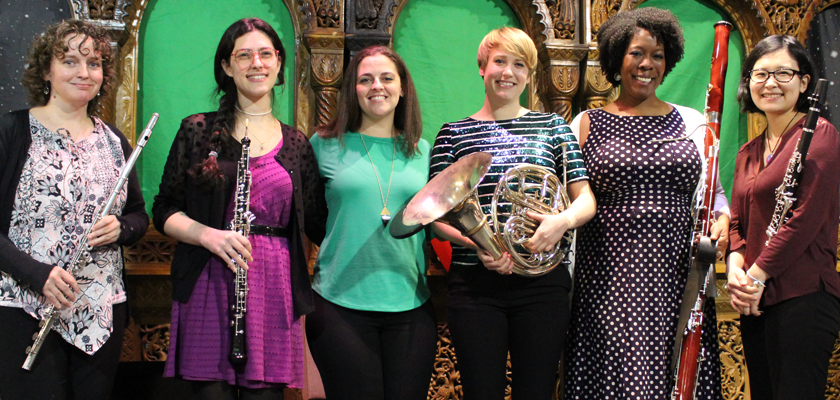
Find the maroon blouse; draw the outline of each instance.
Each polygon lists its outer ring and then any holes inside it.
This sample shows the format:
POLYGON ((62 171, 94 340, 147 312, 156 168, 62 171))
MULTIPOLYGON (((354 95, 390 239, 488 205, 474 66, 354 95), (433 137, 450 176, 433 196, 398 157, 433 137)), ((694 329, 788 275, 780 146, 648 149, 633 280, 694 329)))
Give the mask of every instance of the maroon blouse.
POLYGON ((755 263, 772 277, 767 282, 761 305, 768 306, 792 298, 820 291, 821 280, 827 292, 840 298, 840 277, 836 271, 836 256, 840 219, 840 140, 837 129, 821 117, 814 133, 799 185, 795 193, 796 200, 792 208, 792 216, 774 237, 769 246, 764 246, 767 239, 766 230, 770 223, 776 202, 775 190, 780 186, 789 161, 801 135, 805 117, 784 134, 775 155, 762 170, 762 160, 765 134, 745 144, 737 155, 731 205, 730 250, 745 249, 745 269, 755 263))

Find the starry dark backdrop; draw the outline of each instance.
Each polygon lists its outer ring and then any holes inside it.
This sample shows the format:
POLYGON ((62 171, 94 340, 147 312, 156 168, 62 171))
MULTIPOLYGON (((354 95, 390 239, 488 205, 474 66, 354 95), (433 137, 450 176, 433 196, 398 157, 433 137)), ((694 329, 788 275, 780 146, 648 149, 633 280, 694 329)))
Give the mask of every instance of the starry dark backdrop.
POLYGON ((818 69, 820 78, 824 78, 830 80, 827 90, 826 98, 822 101, 825 106, 821 115, 832 123, 836 128, 840 129, 840 40, 840 4, 829 8, 818 14, 812 23, 807 41, 808 49, 818 69))
POLYGON ((21 83, 23 73, 25 69, 27 52, 32 40, 52 23, 71 18, 72 14, 69 2, 65 0, 0 0, 0 114, 15 110, 29 107, 27 100, 28 93, 21 83))

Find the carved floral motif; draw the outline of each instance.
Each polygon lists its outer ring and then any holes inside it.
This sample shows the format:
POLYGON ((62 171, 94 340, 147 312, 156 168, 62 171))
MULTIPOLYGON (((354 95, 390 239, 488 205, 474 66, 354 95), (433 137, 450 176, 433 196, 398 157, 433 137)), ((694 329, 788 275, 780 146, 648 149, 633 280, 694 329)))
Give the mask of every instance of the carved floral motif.
POLYGON ((575 39, 575 35, 577 10, 577 6, 578 2, 574 0, 547 0, 545 3, 549 10, 553 23, 554 34, 556 39, 575 39))
POLYGON ((323 0, 319 1, 315 1, 317 7, 316 12, 318 28, 333 28, 340 27, 341 15, 341 9, 340 0, 323 0))
POLYGON ((375 30, 379 28, 378 24, 380 12, 385 1, 383 0, 355 0, 355 20, 354 22, 357 29, 368 29, 375 30))

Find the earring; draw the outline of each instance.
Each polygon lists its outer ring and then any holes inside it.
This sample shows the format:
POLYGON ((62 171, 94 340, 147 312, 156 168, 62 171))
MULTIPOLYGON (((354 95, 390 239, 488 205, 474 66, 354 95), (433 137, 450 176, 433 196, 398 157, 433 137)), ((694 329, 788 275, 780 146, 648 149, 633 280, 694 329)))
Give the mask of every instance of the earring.
POLYGON ((620 81, 619 82, 621 81, 621 77, 620 73, 616 73, 614 77, 615 82, 616 81, 620 81))
POLYGON ((50 87, 49 82, 47 82, 44 89, 44 94, 48 96, 49 96, 50 91, 50 87))

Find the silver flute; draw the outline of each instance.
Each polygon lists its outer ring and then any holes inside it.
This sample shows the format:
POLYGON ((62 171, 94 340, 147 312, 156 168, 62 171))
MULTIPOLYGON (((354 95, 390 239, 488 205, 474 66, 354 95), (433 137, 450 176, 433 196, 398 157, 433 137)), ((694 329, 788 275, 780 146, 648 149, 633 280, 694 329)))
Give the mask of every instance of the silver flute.
MULTIPOLYGON (((94 218, 82 237, 80 242, 68 266, 68 272, 75 278, 84 266, 92 261, 87 238, 95 224, 108 215, 117 197, 121 191, 140 153, 146 144, 159 117, 158 113, 154 113, 146 127, 139 136, 135 147, 120 173, 119 177, 105 204, 100 207, 94 218)), ((47 335, 52 328, 60 312, 51 303, 45 310, 46 319, 39 322, 40 329, 33 337, 34 343, 26 349, 27 356, 22 367, 26 370, 30 370, 42 346, 47 335)))
MULTIPOLYGON (((250 210, 250 195, 252 179, 252 175, 249 169, 250 157, 250 140, 248 136, 248 123, 246 119, 244 136, 241 141, 241 156, 238 162, 234 216, 230 223, 230 229, 239 233, 247 238, 250 232, 251 222, 256 218, 250 210)), ((231 326, 232 330, 232 340, 229 360, 235 367, 242 367, 247 361, 247 354, 245 332, 246 301, 248 290, 248 284, 247 269, 235 264, 236 269, 234 283, 234 300, 231 306, 232 314, 231 326)))

